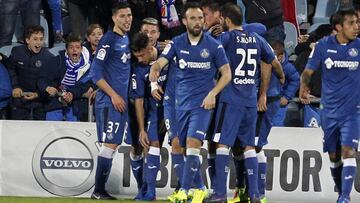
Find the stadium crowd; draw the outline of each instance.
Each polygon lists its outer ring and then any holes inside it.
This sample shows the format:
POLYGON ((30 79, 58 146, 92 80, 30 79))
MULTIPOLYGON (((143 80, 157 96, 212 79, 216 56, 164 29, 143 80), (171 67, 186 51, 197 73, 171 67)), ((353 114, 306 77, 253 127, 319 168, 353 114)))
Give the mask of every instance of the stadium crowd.
MULTIPOLYGON (((115 150, 124 138, 126 143, 132 145, 131 164, 139 192, 135 199, 149 201, 156 199, 156 176, 160 162, 160 150, 165 134, 169 135, 172 149, 172 163, 179 181, 179 187, 168 199, 173 202, 186 202, 189 197, 194 202, 227 202, 226 181, 230 147, 237 170, 237 187, 233 201, 266 202, 265 192, 266 158, 262 149, 272 126, 293 126, 316 127, 320 125, 319 111, 320 104, 316 99, 321 97, 322 70, 315 68, 316 59, 310 60, 312 79, 302 81, 301 95, 310 92, 306 97, 295 102, 300 85, 300 76, 303 72, 308 73, 308 60, 312 55, 316 43, 324 37, 338 34, 337 25, 344 23, 344 16, 352 16, 352 12, 339 14, 343 18, 330 16, 339 10, 355 9, 360 16, 359 1, 337 0, 336 8, 331 15, 324 15, 325 20, 309 33, 316 7, 321 1, 307 1, 308 5, 314 12, 307 14, 307 22, 298 23, 296 1, 260 0, 115 0, 111 1, 49 0, 45 1, 35 0, 2 0, 0 4, 0 50, 11 49, 11 54, 0 53, 0 119, 19 120, 76 121, 96 121, 99 139, 103 144, 98 157, 95 188, 92 199, 113 199, 104 189, 115 150), (208 161, 212 192, 209 196, 198 170, 200 161, 198 157, 203 139, 208 139, 208 161), (291 51, 284 21, 288 21, 295 30, 295 47, 291 51), (303 117, 300 124, 290 120, 293 104, 302 109, 303 117), (207 69, 204 73, 181 73, 176 68, 207 69), (39 15, 44 15, 48 21, 48 32, 42 25, 39 15), (233 140, 221 137, 221 133, 233 135, 233 140), (246 45, 240 48, 233 45, 235 40, 246 45), (230 85, 233 74, 240 77, 234 79, 234 87, 230 85), (23 35, 15 32, 23 25, 23 35), (235 85, 249 85, 244 90, 235 85), (22 25, 16 23, 20 13, 22 25), (190 195, 189 188, 195 188, 194 193, 190 195), (257 141, 249 141, 255 134, 257 141), (64 21, 70 29, 66 31, 64 21), (210 60, 208 55, 217 57, 210 60), (45 47, 47 38, 49 47, 45 47), (183 62, 179 57, 187 59, 183 62)), ((347 202, 350 193, 340 194, 338 202, 347 202)), ((334 163, 339 163, 339 155, 329 158, 334 163)), ((333 168, 335 176, 340 173, 333 168)), ((351 155, 342 158, 350 159, 351 155)))

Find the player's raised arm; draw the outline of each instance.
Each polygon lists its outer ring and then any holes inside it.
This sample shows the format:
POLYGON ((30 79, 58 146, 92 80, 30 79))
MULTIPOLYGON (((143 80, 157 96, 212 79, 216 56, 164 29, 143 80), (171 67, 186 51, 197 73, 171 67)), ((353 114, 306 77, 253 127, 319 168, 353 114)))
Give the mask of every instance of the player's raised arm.
POLYGON ((164 67, 169 63, 168 59, 164 57, 161 57, 156 60, 156 61, 151 67, 149 76, 149 80, 152 82, 156 82, 158 78, 163 67, 164 67))
POLYGON ((220 71, 221 75, 217 82, 216 86, 210 91, 203 101, 202 105, 200 106, 206 109, 211 109, 215 108, 216 101, 216 97, 224 88, 231 80, 231 70, 229 64, 227 64, 229 63, 225 64, 219 68, 219 73, 220 71))

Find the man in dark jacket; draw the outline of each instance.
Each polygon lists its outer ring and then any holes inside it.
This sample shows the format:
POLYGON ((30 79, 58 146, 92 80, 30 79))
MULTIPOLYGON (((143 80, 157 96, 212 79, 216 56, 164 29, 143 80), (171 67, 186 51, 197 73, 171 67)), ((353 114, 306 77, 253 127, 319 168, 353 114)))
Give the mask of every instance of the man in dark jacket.
POLYGON ((38 85, 44 104, 44 109, 46 113, 46 120, 59 121, 63 120, 72 121, 87 121, 88 98, 93 91, 88 69, 90 68, 89 57, 89 51, 85 48, 83 48, 81 39, 76 36, 69 36, 66 40, 66 51, 61 51, 57 59, 58 64, 53 67, 44 67, 41 71, 38 85))
POLYGON ((43 48, 44 40, 44 29, 38 25, 28 26, 25 32, 25 37, 26 45, 17 46, 13 48, 7 64, 13 90, 12 90, 11 113, 11 118, 15 120, 44 120, 45 117, 43 112, 42 105, 39 99, 38 89, 36 85, 41 68, 52 67, 54 62, 54 56, 49 52, 47 48, 43 48))
MULTIPOLYGON (((0 120, 4 118, 5 116, 5 110, 8 104, 11 94, 12 89, 10 80, 8 72, 4 65, 1 63, 0 64, 0 120)), ((0 57, 1 58, 1 55, 0 57)), ((0 60, 1 62, 1 59, 0 60)))

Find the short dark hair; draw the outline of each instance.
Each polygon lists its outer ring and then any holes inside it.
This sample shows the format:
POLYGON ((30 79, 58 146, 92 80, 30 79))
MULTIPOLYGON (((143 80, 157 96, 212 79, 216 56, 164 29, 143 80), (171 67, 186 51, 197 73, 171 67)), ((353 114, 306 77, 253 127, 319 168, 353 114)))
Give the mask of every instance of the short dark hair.
POLYGON ((273 41, 271 42, 271 46, 277 53, 278 54, 283 54, 285 51, 285 47, 283 42, 278 40, 273 41))
POLYGON ((32 34, 41 33, 44 35, 44 28, 40 25, 30 25, 28 26, 27 26, 24 33, 24 37, 28 39, 30 38, 32 34))
POLYGON ((213 0, 202 0, 201 3, 201 7, 204 8, 204 7, 209 8, 210 11, 213 12, 220 11, 220 7, 218 3, 213 0))
POLYGON ((88 37, 89 36, 90 36, 93 31, 98 28, 102 30, 104 33, 104 31, 100 24, 90 24, 87 28, 86 32, 88 37))
POLYGON ((119 2, 115 4, 114 4, 112 8, 112 15, 115 15, 116 14, 118 10, 122 9, 129 8, 131 9, 130 4, 126 2, 119 2))
POLYGON ((148 38, 147 34, 141 32, 137 32, 133 37, 131 43, 131 49, 133 52, 137 52, 143 50, 141 49, 145 49, 148 46, 149 42, 149 36, 148 38))
POLYGON ((240 7, 235 4, 231 3, 227 3, 220 8, 221 15, 225 18, 229 18, 233 24, 238 26, 242 25, 243 19, 243 15, 240 7))
POLYGON ((81 40, 80 36, 70 34, 70 36, 69 34, 65 41, 65 48, 67 49, 70 43, 75 42, 80 42, 78 43, 82 44, 82 38, 81 40))
POLYGON ((201 7, 200 3, 196 2, 188 2, 183 6, 182 13, 182 18, 186 18, 186 14, 187 10, 192 9, 196 9, 198 8, 202 10, 201 7))
POLYGON ((336 12, 336 13, 332 15, 330 19, 330 23, 333 29, 336 30, 336 25, 338 24, 343 25, 343 24, 345 20, 345 16, 354 16, 358 17, 356 11, 352 9, 348 10, 340 10, 336 12))

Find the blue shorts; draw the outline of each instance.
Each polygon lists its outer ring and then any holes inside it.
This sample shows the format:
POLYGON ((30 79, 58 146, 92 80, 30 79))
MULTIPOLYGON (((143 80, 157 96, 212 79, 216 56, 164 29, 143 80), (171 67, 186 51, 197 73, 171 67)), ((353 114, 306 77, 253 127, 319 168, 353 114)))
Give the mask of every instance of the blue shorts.
POLYGON ((156 141, 160 141, 160 143, 162 143, 164 139, 165 133, 160 132, 162 131, 161 129, 164 119, 163 111, 163 107, 161 106, 159 106, 157 110, 158 111, 155 111, 149 112, 147 121, 146 126, 146 130, 148 134, 149 141, 153 142, 156 141))
POLYGON ((120 144, 122 143, 123 138, 127 136, 128 130, 128 111, 122 112, 122 113, 115 110, 114 107, 106 107, 104 108, 96 108, 95 110, 98 141, 103 143, 120 144))
POLYGON ((240 106, 238 107, 234 105, 226 103, 220 103, 217 110, 216 117, 215 133, 212 140, 214 142, 222 144, 229 146, 233 146, 235 142, 236 138, 240 141, 240 146, 255 146, 255 131, 257 115, 257 107, 252 107, 240 106))
POLYGON ((169 138, 169 142, 171 142, 172 139, 178 136, 178 123, 176 119, 176 113, 175 106, 173 105, 167 105, 165 106, 164 107, 164 112, 165 124, 168 134, 169 138))
POLYGON ((186 147, 186 141, 187 137, 190 137, 195 138, 201 141, 205 139, 211 118, 212 112, 214 111, 210 110, 207 110, 203 108, 200 107, 195 109, 189 110, 176 110, 176 115, 178 122, 180 143, 182 147, 186 147))
POLYGON ((331 153, 336 152, 342 147, 340 146, 346 146, 354 148, 356 151, 358 148, 358 144, 360 136, 360 112, 359 112, 340 118, 331 118, 321 114, 321 118, 322 128, 324 132, 323 143, 323 151, 331 153))
POLYGON ((280 101, 281 100, 277 99, 267 103, 267 111, 263 112, 259 112, 257 121, 256 126, 256 135, 257 139, 256 146, 262 147, 268 143, 267 139, 271 129, 274 126, 273 121, 280 108, 280 101))

